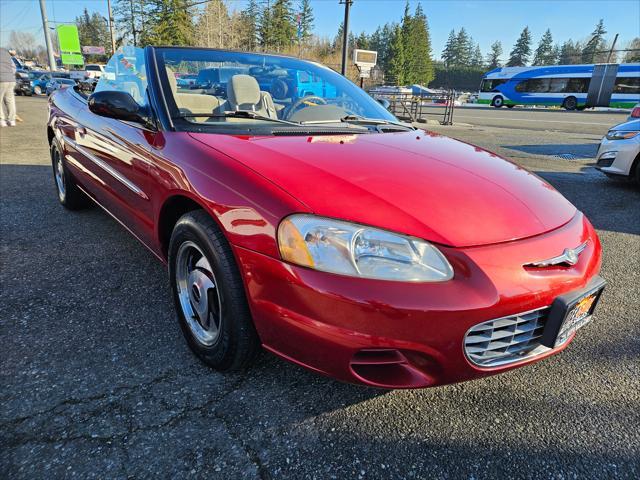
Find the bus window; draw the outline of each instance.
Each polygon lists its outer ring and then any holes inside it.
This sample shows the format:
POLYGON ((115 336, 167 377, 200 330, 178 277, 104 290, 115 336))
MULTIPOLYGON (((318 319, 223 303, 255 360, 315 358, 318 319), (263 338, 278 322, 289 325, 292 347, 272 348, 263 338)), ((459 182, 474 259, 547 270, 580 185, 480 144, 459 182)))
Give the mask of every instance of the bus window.
POLYGON ((569 78, 552 78, 550 80, 549 93, 563 93, 567 91, 567 87, 569 82, 569 78))
POLYGON ((534 78, 521 82, 517 85, 515 89, 517 92, 540 93, 545 93, 549 91, 550 79, 548 78, 534 78))
POLYGON ((575 93, 587 93, 589 88, 590 78, 586 78, 582 77, 583 78, 570 78, 567 87, 566 92, 575 93))
POLYGON ((617 77, 615 83, 613 93, 630 94, 640 94, 640 77, 617 77))
POLYGON ((509 80, 505 79, 485 79, 482 81, 481 88, 481 92, 490 92, 495 91, 496 87, 505 83, 509 80))

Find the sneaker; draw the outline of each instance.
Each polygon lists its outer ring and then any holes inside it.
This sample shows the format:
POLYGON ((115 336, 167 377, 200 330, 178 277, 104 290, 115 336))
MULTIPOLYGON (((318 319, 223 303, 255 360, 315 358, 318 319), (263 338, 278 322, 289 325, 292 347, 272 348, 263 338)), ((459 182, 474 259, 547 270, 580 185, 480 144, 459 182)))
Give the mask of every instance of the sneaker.
POLYGON ((3 120, 1 121, 0 122, 0 127, 6 127, 7 125, 7 123, 3 120))
POLYGON ((8 124, 9 127, 15 127, 16 125, 16 121, 9 121, 8 124))

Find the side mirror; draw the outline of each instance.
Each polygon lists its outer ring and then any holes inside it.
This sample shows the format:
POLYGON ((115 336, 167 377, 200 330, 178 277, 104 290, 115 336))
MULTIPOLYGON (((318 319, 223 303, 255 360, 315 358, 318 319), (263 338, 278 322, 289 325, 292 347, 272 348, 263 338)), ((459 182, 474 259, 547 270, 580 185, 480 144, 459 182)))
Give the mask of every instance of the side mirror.
POLYGON ((140 106, 129 93, 117 91, 101 91, 93 93, 89 98, 88 103, 89 110, 94 114, 115 119, 135 122, 144 124, 148 123, 145 113, 140 106))
POLYGON ((384 98, 380 98, 376 100, 384 107, 384 108, 388 110, 391 104, 390 105, 390 101, 384 98))

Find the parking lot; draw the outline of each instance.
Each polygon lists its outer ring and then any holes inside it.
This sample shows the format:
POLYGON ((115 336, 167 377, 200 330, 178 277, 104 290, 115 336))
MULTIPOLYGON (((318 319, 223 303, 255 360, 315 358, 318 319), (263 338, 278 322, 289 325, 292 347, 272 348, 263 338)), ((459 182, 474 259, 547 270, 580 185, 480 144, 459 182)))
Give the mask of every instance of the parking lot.
POLYGON ((624 113, 474 108, 456 110, 457 127, 428 126, 432 130, 496 151, 544 177, 588 216, 599 232, 604 251, 602 275, 609 283, 594 319, 564 352, 539 363, 487 379, 426 390, 385 391, 339 383, 307 371, 264 352, 254 368, 241 374, 221 375, 203 366, 188 350, 175 318, 164 266, 98 207, 70 214, 57 203, 46 142, 46 98, 18 98, 18 112, 25 121, 13 129, 0 129, 0 340, 1 344, 0 478, 221 478, 291 479, 552 478, 639 478, 640 468, 640 190, 624 182, 609 180, 593 168, 598 142, 608 127, 627 118, 624 113))

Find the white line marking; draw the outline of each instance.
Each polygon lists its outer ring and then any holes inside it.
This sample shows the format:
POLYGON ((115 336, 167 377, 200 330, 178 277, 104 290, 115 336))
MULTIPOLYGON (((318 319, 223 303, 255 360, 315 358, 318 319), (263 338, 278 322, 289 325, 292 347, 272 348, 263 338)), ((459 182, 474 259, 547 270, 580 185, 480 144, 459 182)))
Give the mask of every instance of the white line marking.
POLYGON ((498 120, 521 121, 529 122, 548 123, 562 123, 567 124, 586 125, 590 125, 611 126, 611 123, 582 122, 578 122, 555 120, 524 119, 516 117, 489 117, 471 116, 467 116, 463 114, 458 114, 458 118, 471 118, 487 120, 498 120))

